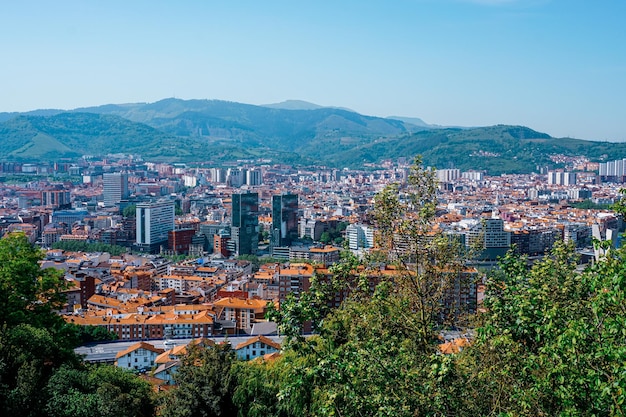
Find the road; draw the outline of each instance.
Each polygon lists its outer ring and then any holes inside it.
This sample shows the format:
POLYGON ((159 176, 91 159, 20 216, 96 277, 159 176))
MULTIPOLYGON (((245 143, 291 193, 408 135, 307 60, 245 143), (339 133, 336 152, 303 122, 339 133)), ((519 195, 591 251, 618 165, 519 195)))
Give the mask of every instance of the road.
MULTIPOLYGON (((89 362, 114 362, 117 353, 126 349, 134 344, 138 343, 138 341, 114 341, 110 342, 91 344, 79 347, 75 349, 75 353, 82 356, 84 361, 89 362)), ((174 346, 188 344, 192 339, 171 339, 167 341, 161 339, 145 340, 145 342, 151 344, 157 348, 170 349, 174 346)), ((244 335, 246 336, 211 337, 210 339, 220 343, 226 340, 234 347, 240 343, 256 336, 244 335)), ((265 336, 276 342, 282 343, 284 336, 265 336)))

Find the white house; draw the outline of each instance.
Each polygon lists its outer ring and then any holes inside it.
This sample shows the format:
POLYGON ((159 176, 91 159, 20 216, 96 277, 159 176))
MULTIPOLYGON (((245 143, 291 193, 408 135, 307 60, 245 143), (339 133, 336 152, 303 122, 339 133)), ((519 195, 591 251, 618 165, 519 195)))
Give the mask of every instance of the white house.
POLYGON ((260 335, 251 338, 239 344, 235 347, 235 351, 240 359, 249 360, 269 354, 281 351, 281 345, 267 337, 260 335))
POLYGON ((153 368, 155 364, 155 360, 158 355, 164 352, 164 349, 157 348, 150 344, 145 342, 138 342, 125 350, 117 353, 116 358, 115 365, 123 369, 136 370, 148 370, 153 368))

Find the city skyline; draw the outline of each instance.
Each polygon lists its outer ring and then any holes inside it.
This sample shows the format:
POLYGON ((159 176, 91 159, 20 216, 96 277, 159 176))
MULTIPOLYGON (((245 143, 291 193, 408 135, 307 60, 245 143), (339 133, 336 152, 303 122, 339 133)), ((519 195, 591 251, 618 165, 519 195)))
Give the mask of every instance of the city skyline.
POLYGON ((112 103, 151 102, 168 97, 226 100, 252 104, 268 104, 296 98, 321 105, 346 107, 365 115, 418 117, 431 124, 473 126, 500 124, 524 125, 557 137, 567 136, 593 140, 626 141, 621 111, 626 101, 626 54, 621 53, 626 35, 622 22, 626 9, 624 2, 608 1, 594 8, 584 1, 540 0, 418 0, 400 2, 392 6, 374 2, 322 2, 297 4, 281 1, 259 4, 252 2, 232 4, 191 1, 180 4, 141 1, 96 3, 75 1, 18 3, 5 5, 0 22, 6 64, 0 70, 0 111, 25 111, 46 108, 68 109, 112 103))

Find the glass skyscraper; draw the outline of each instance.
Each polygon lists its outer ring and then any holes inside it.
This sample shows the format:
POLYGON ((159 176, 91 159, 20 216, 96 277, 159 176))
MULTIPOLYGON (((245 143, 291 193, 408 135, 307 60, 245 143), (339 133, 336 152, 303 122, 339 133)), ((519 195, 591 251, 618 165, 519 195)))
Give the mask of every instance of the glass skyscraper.
POLYGON ((298 238, 298 194, 283 194, 272 196, 272 233, 271 238, 273 247, 278 247, 289 246, 292 242, 298 238))
POLYGON ((258 238, 259 228, 258 213, 259 209, 258 198, 258 193, 246 193, 244 194, 232 194, 232 201, 231 232, 231 238, 235 243, 235 255, 242 255, 249 254, 256 255, 258 251, 258 238))

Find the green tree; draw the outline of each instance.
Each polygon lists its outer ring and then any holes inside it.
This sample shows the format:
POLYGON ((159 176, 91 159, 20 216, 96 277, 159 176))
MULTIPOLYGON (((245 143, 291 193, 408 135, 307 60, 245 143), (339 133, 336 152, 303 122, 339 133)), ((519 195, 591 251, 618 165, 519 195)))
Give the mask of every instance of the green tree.
POLYGON ((557 242, 550 256, 528 268, 525 260, 510 253, 501 261, 501 272, 492 276, 488 281, 485 305, 487 311, 483 316, 476 343, 464 351, 460 358, 460 365, 464 368, 467 396, 472 402, 466 404, 466 409, 473 407, 474 414, 551 415, 585 416, 590 415, 623 415, 626 398, 626 309, 626 267, 623 248, 580 273, 576 273, 576 257, 572 248, 557 242))
POLYGON ((435 221, 437 202, 437 183, 434 170, 422 168, 421 158, 416 158, 412 167, 406 184, 391 184, 376 196, 373 218, 378 230, 376 239, 379 250, 374 260, 390 263, 395 267, 396 273, 391 276, 393 283, 393 303, 400 298, 407 307, 398 313, 404 316, 404 331, 423 352, 432 351, 437 330, 443 325, 458 325, 466 323, 465 306, 449 295, 454 286, 468 286, 473 275, 465 272, 467 255, 458 240, 444 235, 435 226, 435 221))
POLYGON ((328 231, 324 231, 321 235, 319 241, 325 244, 329 244, 331 241, 331 236, 329 232, 328 231))
MULTIPOLYGON (((455 409, 454 396, 447 394, 450 384, 458 379, 453 360, 436 354, 437 332, 444 323, 442 311, 448 290, 458 277, 463 267, 463 253, 455 240, 436 233, 433 228, 436 204, 436 183, 433 172, 422 168, 417 159, 407 184, 390 186, 375 198, 376 210, 373 217, 379 230, 379 251, 361 262, 349 255, 333 268, 330 280, 313 281, 310 291, 288 299, 281 305, 278 320, 281 331, 296 338, 303 318, 318 321, 318 336, 292 344, 300 359, 297 365, 289 366, 288 377, 280 386, 278 396, 280 402, 298 405, 290 409, 294 415, 336 416, 383 416, 441 415, 455 409), (328 297, 334 298, 338 291, 351 296, 337 310, 327 310, 328 297), (380 266, 389 264, 394 266, 381 271, 380 266), (373 292, 370 286, 379 281, 373 292)), ((457 323, 460 315, 445 317, 447 323, 457 323)))
POLYGON ((209 348, 198 346, 191 347, 189 353, 183 357, 181 366, 176 373, 176 388, 168 392, 163 399, 161 414, 165 417, 204 416, 237 416, 237 410, 233 402, 232 395, 236 387, 236 378, 230 370, 236 361, 236 356, 228 343, 209 348))
POLYGON ((129 205, 124 208, 122 213, 124 217, 130 218, 134 218, 136 215, 136 205, 134 204, 130 204, 132 205, 129 205))
POLYGON ((48 380, 54 371, 64 363, 76 363, 77 359, 71 350, 66 348, 64 343, 60 343, 51 332, 44 328, 37 328, 28 324, 19 324, 10 328, 5 324, 0 330, 0 414, 9 416, 42 416, 47 415, 44 411, 47 398, 42 392, 48 380))
POLYGON ((146 417, 154 415, 155 407, 155 399, 149 384, 132 373, 114 366, 104 365, 100 366, 75 367, 65 366, 59 369, 50 379, 47 385, 47 391, 50 398, 46 406, 46 410, 49 416, 68 417, 94 416, 111 417, 146 417))
POLYGON ((61 272, 52 268, 42 270, 39 266, 38 262, 43 259, 43 251, 29 243, 24 233, 11 233, 0 239, 0 323, 10 327, 23 323, 28 323, 36 327, 45 327, 55 331, 64 325, 64 321, 52 311, 60 309, 65 301, 61 292, 68 287, 61 272))

